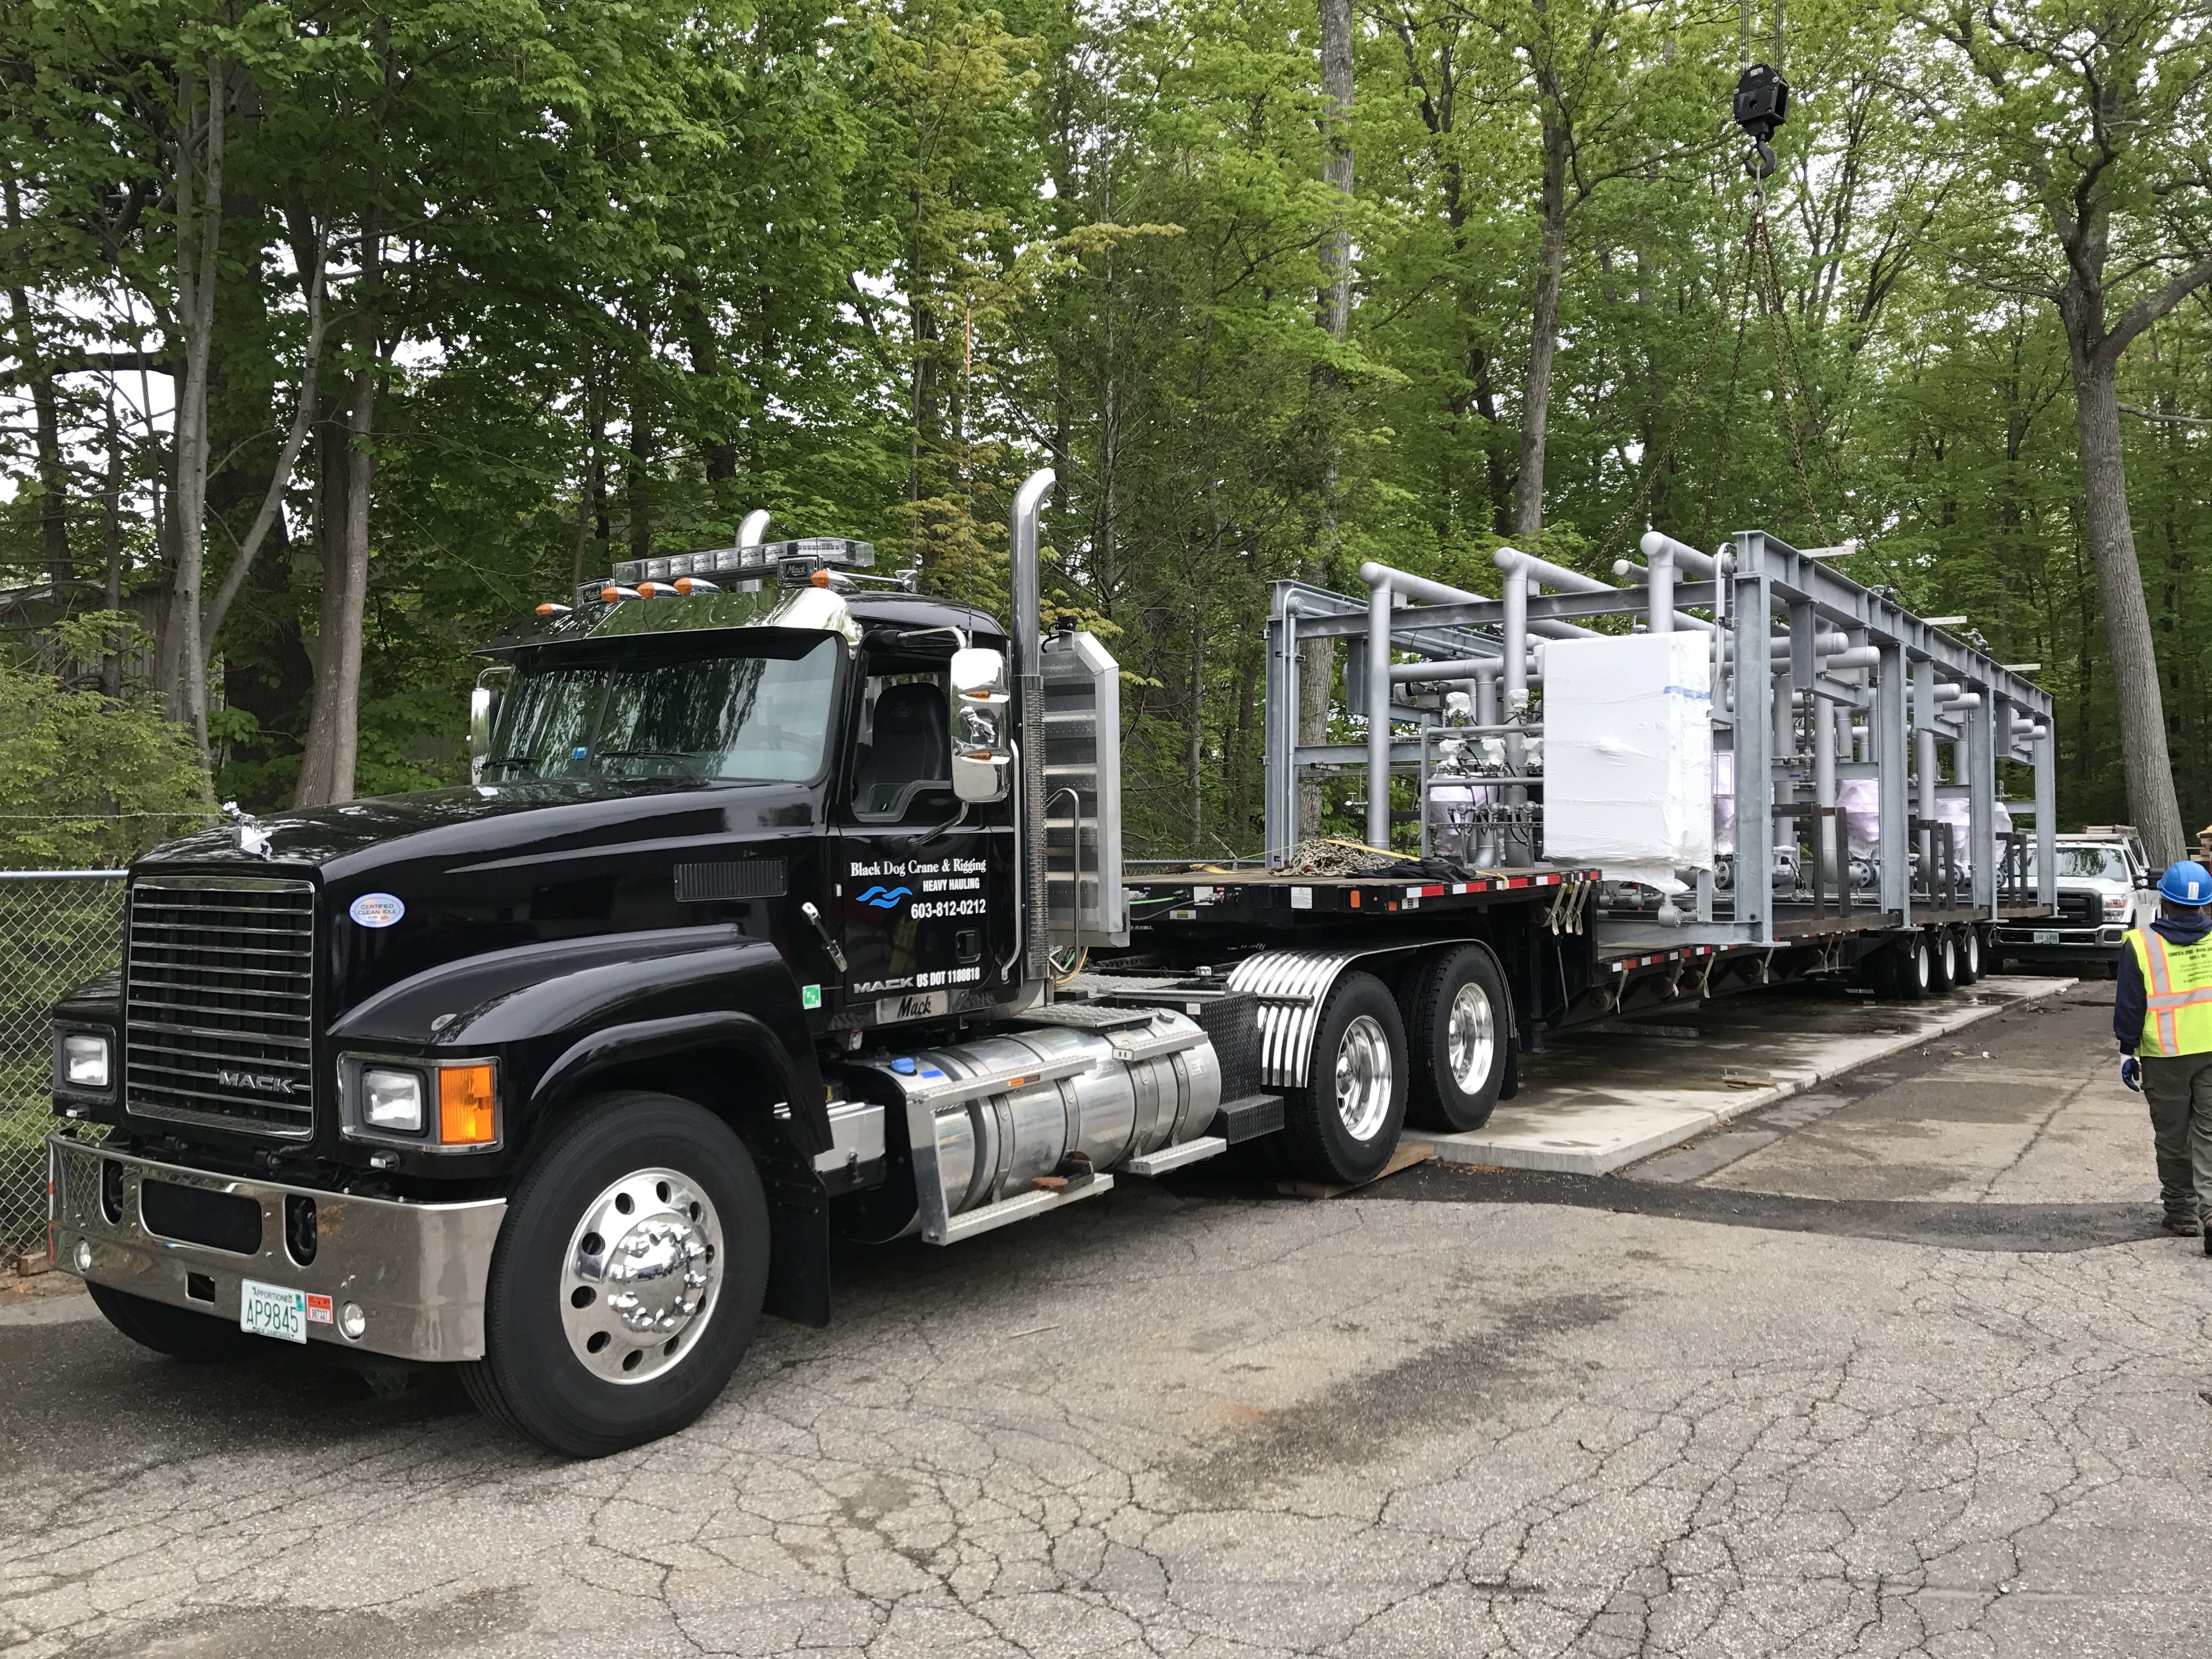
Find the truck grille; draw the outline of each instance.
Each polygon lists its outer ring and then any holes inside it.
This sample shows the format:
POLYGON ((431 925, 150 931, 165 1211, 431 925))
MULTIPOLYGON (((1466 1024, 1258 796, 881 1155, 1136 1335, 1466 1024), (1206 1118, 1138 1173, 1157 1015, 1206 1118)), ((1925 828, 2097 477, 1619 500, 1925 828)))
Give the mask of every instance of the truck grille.
POLYGON ((2071 927, 2092 927, 2099 925, 2102 918, 2101 896, 2094 891, 2062 890, 2057 896, 2056 915, 2063 925, 2071 927))
POLYGON ((307 881, 252 878, 177 877, 141 879, 131 889, 127 953, 125 1103, 132 1115, 294 1139, 309 1137, 313 1123, 312 985, 314 957, 313 885, 307 881))

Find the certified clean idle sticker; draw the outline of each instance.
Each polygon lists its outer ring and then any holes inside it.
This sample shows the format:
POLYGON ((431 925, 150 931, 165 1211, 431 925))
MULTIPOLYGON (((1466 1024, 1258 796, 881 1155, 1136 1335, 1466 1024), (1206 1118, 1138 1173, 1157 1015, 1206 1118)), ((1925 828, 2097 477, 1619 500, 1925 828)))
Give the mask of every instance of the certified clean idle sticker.
POLYGON ((371 928, 388 927, 398 922, 405 914, 404 903, 396 896, 388 893, 371 892, 357 896, 349 907, 349 915, 357 925, 371 928))

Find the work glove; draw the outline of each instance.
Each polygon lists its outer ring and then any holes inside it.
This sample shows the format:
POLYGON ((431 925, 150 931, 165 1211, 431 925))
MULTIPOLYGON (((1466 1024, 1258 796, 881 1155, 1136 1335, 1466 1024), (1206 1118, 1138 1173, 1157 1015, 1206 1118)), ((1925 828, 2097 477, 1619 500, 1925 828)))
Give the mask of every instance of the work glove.
POLYGON ((2141 1092, 2141 1068, 2139 1058, 2127 1055, 2121 1062, 2119 1076, 2123 1085, 2132 1091, 2141 1092))

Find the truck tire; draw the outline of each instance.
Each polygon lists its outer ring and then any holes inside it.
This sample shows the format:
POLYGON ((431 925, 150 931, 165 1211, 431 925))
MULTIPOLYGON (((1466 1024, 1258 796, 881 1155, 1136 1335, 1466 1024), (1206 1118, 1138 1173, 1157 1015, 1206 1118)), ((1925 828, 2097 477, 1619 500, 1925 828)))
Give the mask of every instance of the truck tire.
POLYGON ((1407 1120, 1425 1127, 1447 1132, 1480 1129, 1492 1116, 1506 1074, 1512 1016, 1510 1002, 1494 959, 1485 947, 1472 945, 1443 950, 1416 965, 1401 983, 1400 999, 1410 1062, 1407 1120))
POLYGON ((1408 1067, 1404 1026, 1397 1002, 1377 978, 1364 971, 1347 971, 1340 977, 1323 1004, 1316 1025, 1306 1087, 1286 1091, 1281 1151, 1291 1177, 1323 1185, 1358 1184, 1379 1175, 1395 1150, 1405 1117, 1408 1067))
POLYGON ((512 1182, 488 1285, 484 1357, 463 1367, 465 1387, 479 1409, 499 1424, 568 1457, 601 1457, 666 1435, 693 1422, 717 1399, 746 1349, 765 1296, 769 1218, 751 1156, 728 1125, 696 1103, 665 1095, 629 1091, 599 1098, 559 1128, 512 1182))
POLYGON ((1926 935, 1917 933, 1884 947, 1874 960, 1872 979, 1877 995, 1887 1000, 1916 1001, 1928 995, 1932 970, 1926 935))
POLYGON ((1923 936, 1929 955, 1928 994, 1934 996, 1948 994, 1957 984, 1956 971, 1957 947, 1955 935, 1952 929, 1944 927, 1923 936))
POLYGON ((102 1285, 88 1282, 87 1288, 96 1308, 119 1333, 146 1348, 187 1363, 210 1364, 238 1360, 252 1352, 251 1340, 230 1320, 155 1301, 102 1285))
POLYGON ((1954 968, 1954 983, 1960 987, 1971 986, 1978 981, 1983 972, 1981 931, 1970 924, 1959 929, 1954 968))

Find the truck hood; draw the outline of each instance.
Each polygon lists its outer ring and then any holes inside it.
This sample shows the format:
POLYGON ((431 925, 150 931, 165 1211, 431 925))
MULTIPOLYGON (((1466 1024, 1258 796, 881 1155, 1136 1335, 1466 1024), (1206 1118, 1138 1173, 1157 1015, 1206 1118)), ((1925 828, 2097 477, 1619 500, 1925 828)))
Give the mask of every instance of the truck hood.
POLYGON ((175 871, 276 874, 319 870, 328 882, 347 883, 387 864, 427 861, 449 868, 487 859, 504 863, 531 854, 556 858, 662 838, 717 837, 805 824, 811 819, 805 792, 783 784, 670 786, 665 779, 648 781, 456 787, 275 814, 252 821, 267 844, 266 854, 245 850, 238 826, 226 825, 163 844, 133 865, 137 874, 175 871))

